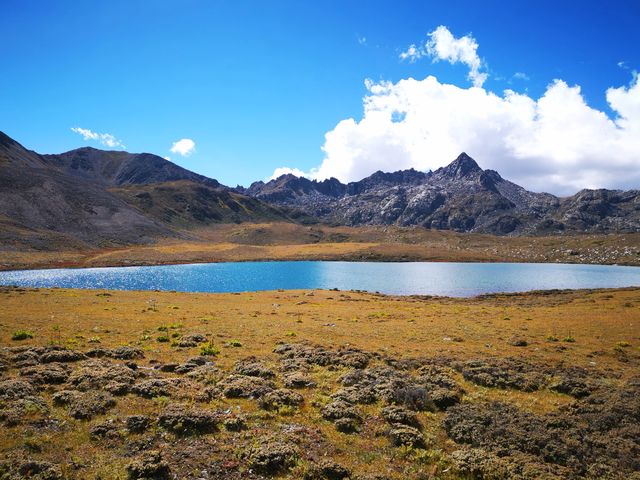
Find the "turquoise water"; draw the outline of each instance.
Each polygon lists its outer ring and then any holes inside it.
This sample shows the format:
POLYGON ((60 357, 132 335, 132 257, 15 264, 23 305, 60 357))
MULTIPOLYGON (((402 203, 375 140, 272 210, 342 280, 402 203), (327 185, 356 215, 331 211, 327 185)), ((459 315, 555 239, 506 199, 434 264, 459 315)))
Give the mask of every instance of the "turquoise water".
POLYGON ((525 291, 547 289, 565 289, 640 286, 640 267, 558 264, 414 262, 402 263, 380 262, 338 262, 306 261, 302 262, 253 262, 196 264, 163 266, 30 270, 0 272, 0 285, 14 285, 31 287, 91 288, 129 290, 172 290, 190 292, 234 292, 285 289, 317 289, 364 290, 389 294, 420 295, 472 296, 485 293, 525 291))

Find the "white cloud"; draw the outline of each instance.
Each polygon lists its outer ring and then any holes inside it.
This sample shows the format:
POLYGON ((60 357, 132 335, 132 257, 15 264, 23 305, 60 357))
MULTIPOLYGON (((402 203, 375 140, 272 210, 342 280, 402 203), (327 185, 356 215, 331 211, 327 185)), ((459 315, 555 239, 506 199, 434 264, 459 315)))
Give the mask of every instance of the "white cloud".
POLYGON ((361 45, 367 45, 367 38, 364 36, 358 36, 358 43, 361 45))
POLYGON ((308 176, 306 173, 299 169, 295 168, 284 167, 280 167, 275 169, 272 175, 266 180, 268 181, 276 179, 283 175, 290 174, 300 177, 308 176))
POLYGON ((442 60, 447 61, 452 64, 459 63, 465 64, 469 68, 468 79, 477 87, 481 87, 487 79, 488 74, 480 71, 483 66, 483 62, 477 54, 478 44, 472 35, 466 35, 456 39, 446 26, 440 25, 433 31, 428 34, 428 39, 423 46, 410 45, 406 51, 400 53, 400 59, 413 62, 425 56, 431 57, 434 62, 442 60))
POLYGON ((168 161, 171 161, 171 158, 168 156, 164 156, 163 158, 168 161))
POLYGON ((408 60, 412 63, 418 60, 427 54, 423 49, 417 47, 414 43, 408 47, 406 51, 401 52, 399 56, 402 60, 408 60))
POLYGON ((184 157, 188 156, 195 152, 196 147, 195 143, 192 139, 184 138, 173 143, 170 149, 171 152, 180 155, 184 157))
POLYGON ((76 133, 80 134, 85 140, 93 140, 97 141, 101 144, 111 148, 126 148, 124 144, 114 136, 108 133, 100 133, 94 132, 89 129, 82 128, 78 127, 72 127, 71 130, 76 133))
POLYGON ((378 170, 391 171, 402 169, 434 170, 451 162, 460 152, 465 151, 477 160, 482 167, 496 170, 506 178, 535 191, 547 191, 558 194, 571 194, 582 188, 638 188, 640 184, 640 83, 636 76, 630 85, 606 90, 606 99, 617 118, 611 119, 605 113, 586 104, 579 86, 570 86, 560 80, 552 82, 538 99, 508 90, 499 96, 482 88, 463 88, 439 82, 434 76, 422 80, 406 79, 396 83, 365 81, 369 93, 364 99, 364 113, 361 120, 345 119, 325 135, 324 151, 325 157, 320 166, 310 171, 307 176, 318 179, 336 177, 344 182, 358 180, 378 170))
POLYGON ((531 80, 530 79, 530 77, 525 73, 521 72, 517 72, 513 74, 512 79, 527 81, 531 80))
MULTIPOLYGON (((509 89, 498 95, 481 87, 487 75, 480 72, 483 64, 477 54, 478 44, 470 35, 457 39, 442 25, 429 34, 429 39, 423 47, 410 46, 400 57, 412 61, 427 55, 453 63, 461 62, 469 66, 474 87, 464 88, 440 82, 432 75, 422 80, 404 79, 396 83, 365 81, 368 93, 363 100, 364 113, 360 121, 350 118, 340 121, 334 129, 325 134, 324 158, 321 164, 305 175, 319 180, 334 177, 344 182, 360 180, 378 170, 391 171, 403 169, 434 170, 449 163, 464 150, 484 168, 497 170, 504 177, 534 191, 545 191, 561 195, 572 194, 583 188, 640 188, 640 79, 635 71, 629 86, 611 87, 604 94, 614 117, 587 104, 579 86, 571 86, 561 80, 554 80, 538 99, 509 89)), ((526 81, 527 75, 520 72, 512 76, 526 81)))

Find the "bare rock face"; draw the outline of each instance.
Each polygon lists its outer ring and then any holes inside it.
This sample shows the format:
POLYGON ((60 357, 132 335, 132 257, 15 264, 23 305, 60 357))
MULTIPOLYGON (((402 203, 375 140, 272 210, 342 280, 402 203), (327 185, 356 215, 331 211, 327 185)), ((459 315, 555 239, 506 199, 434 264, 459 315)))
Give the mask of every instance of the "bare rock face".
POLYGON ((314 181, 288 174, 267 182, 256 182, 242 192, 274 204, 296 208, 323 220, 346 225, 414 225, 465 232, 480 232, 500 235, 549 234, 567 232, 636 232, 640 230, 639 191, 584 190, 571 197, 562 199, 546 193, 533 193, 501 177, 496 171, 482 169, 467 153, 462 153, 450 164, 433 172, 419 172, 412 169, 390 173, 377 172, 366 178, 345 185, 334 179, 314 181))

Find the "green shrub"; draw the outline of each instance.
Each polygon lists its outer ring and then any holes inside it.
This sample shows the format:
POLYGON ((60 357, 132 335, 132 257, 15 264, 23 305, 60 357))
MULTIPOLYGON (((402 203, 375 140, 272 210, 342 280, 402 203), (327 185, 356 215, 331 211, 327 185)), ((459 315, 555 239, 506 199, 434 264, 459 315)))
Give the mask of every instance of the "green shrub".
POLYGON ((25 340, 27 339, 31 339, 35 336, 34 335, 31 331, 23 330, 19 330, 14 332, 12 336, 12 340, 17 341, 25 340))
POLYGON ((215 356, 219 354, 220 352, 219 348, 216 347, 212 341, 210 341, 200 346, 200 355, 205 356, 215 356))
POLYGON ((295 414, 297 410, 294 406, 284 405, 282 405, 278 407, 277 411, 279 415, 286 416, 291 416, 295 414))
POLYGON ((231 340, 226 344, 230 347, 242 347, 242 343, 238 340, 234 339, 235 340, 231 340))
POLYGON ((169 337, 166 335, 161 335, 156 338, 156 340, 159 342, 164 343, 169 342, 169 337))

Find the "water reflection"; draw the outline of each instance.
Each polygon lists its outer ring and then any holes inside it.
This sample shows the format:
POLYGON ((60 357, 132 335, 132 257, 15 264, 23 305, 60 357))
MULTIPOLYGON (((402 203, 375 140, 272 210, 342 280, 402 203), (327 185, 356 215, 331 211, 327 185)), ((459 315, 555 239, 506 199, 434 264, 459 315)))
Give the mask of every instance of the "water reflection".
POLYGON ((640 267, 552 264, 415 262, 403 263, 363 262, 308 262, 257 262, 198 264, 142 267, 35 270, 0 272, 0 284, 33 287, 94 288, 132 290, 173 290, 191 292, 231 292, 285 289, 337 288, 341 290, 358 289, 393 294, 409 294, 469 296, 485 293, 523 291, 545 289, 620 287, 640 285, 640 267))

